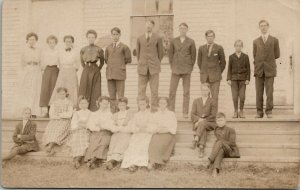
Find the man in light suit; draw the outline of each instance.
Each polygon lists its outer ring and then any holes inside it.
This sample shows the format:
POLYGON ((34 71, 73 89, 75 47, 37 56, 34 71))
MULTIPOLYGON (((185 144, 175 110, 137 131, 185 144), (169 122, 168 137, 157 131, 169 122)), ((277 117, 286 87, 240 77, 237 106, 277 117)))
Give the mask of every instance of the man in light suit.
POLYGON ((225 56, 224 52, 223 47, 215 43, 214 44, 215 35, 214 31, 210 30, 208 30, 205 34, 207 42, 208 43, 204 45, 199 47, 198 54, 198 66, 200 70, 200 79, 202 84, 206 84, 209 85, 211 92, 212 97, 215 101, 218 107, 218 99, 220 84, 220 82, 222 78, 222 72, 224 71, 226 64, 225 56))
POLYGON ((148 20, 146 23, 146 33, 141 36, 137 39, 137 43, 136 52, 138 63, 137 71, 139 75, 138 76, 138 97, 146 97, 146 90, 148 82, 150 87, 151 93, 151 110, 154 111, 157 109, 158 89, 159 85, 159 74, 161 70, 161 61, 163 57, 163 45, 162 38, 157 35, 158 34, 153 33, 153 29, 156 23, 152 20, 148 20))
POLYGON ((182 78, 183 88, 183 117, 188 118, 189 107, 190 93, 190 85, 191 75, 196 58, 196 48, 194 40, 186 36, 186 34, 188 31, 188 25, 185 23, 180 23, 179 28, 180 36, 175 38, 171 40, 170 44, 169 55, 169 61, 171 68, 172 72, 169 93, 169 103, 170 103, 169 107, 171 111, 175 111, 175 105, 176 93, 178 85, 180 78, 182 78))
POLYGON ((266 108, 265 112, 268 118, 272 118, 273 101, 274 81, 274 76, 275 78, 277 73, 276 68, 276 61, 274 61, 280 57, 279 43, 278 39, 270 35, 269 35, 268 31, 269 27, 269 23, 265 20, 261 20, 259 23, 259 27, 261 31, 261 36, 254 40, 253 43, 254 68, 254 72, 256 88, 256 100, 257 114, 256 118, 262 118, 264 114, 263 109, 263 102, 264 102, 263 98, 264 88, 266 88, 266 93, 267 97, 266 108))

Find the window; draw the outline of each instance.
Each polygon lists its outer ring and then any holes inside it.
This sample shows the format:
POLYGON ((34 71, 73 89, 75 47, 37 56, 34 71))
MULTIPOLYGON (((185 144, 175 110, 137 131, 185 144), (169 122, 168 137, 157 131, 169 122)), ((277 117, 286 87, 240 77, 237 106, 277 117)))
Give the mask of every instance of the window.
POLYGON ((135 51, 137 38, 141 35, 145 33, 145 24, 148 19, 151 19, 155 21, 155 25, 154 32, 158 33, 163 39, 164 51, 164 60, 167 58, 168 51, 169 47, 169 42, 172 37, 173 39, 173 1, 171 0, 132 0, 132 6, 131 27, 131 47, 134 53, 135 51))

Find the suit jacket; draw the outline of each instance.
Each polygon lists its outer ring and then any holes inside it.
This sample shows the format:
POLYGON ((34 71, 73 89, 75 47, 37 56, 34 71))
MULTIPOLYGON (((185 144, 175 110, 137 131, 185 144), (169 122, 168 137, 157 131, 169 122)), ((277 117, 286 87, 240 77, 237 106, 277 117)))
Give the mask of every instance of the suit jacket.
POLYGON ((16 126, 15 130, 12 137, 14 142, 15 142, 16 146, 25 145, 27 145, 30 151, 38 151, 38 143, 35 136, 36 134, 36 125, 33 121, 29 120, 28 120, 22 134, 23 125, 23 121, 19 122, 16 126), (17 138, 17 135, 21 135, 21 138, 17 138))
POLYGON ((196 123, 199 119, 200 118, 205 118, 206 121, 214 122, 217 111, 217 106, 213 98, 208 97, 207 101, 204 104, 202 99, 201 97, 196 99, 195 99, 192 106, 191 117, 193 123, 196 123))
POLYGON ((226 126, 222 127, 224 128, 219 127, 215 128, 214 132, 217 140, 215 141, 222 141, 223 143, 223 149, 225 149, 225 157, 235 158, 239 158, 240 156, 239 150, 236 144, 236 133, 234 129, 226 126))
POLYGON ((136 49, 138 64, 137 70, 139 74, 143 75, 147 75, 148 69, 151 75, 159 73, 161 70, 161 61, 163 57, 163 45, 162 38, 157 35, 158 34, 152 33, 152 35, 148 43, 145 35, 146 34, 144 34, 137 39, 137 45, 136 49))
POLYGON ((254 76, 261 77, 262 77, 264 72, 266 77, 275 77, 277 73, 275 59, 279 58, 280 56, 280 52, 279 43, 278 39, 270 35, 269 36, 265 44, 261 36, 253 41, 253 46, 254 66, 254 76))
POLYGON ((235 52, 234 54, 230 55, 229 58, 228 71, 227 76, 227 80, 249 80, 250 82, 250 74, 251 72, 250 67, 249 58, 247 54, 241 53, 240 57, 237 56, 235 52))
POLYGON ((184 41, 181 44, 180 37, 176 38, 172 39, 170 43, 169 56, 169 60, 172 72, 175 74, 188 74, 192 72, 195 63, 196 57, 196 48, 194 40, 190 38, 186 37, 184 41))
POLYGON ((208 55, 209 51, 207 47, 207 44, 204 45, 199 47, 198 54, 198 64, 200 71, 200 79, 202 83, 208 82, 206 81, 213 82, 220 81, 222 78, 222 72, 224 71, 226 64, 225 56, 224 52, 223 47, 217 44, 213 44, 210 56, 208 55))
POLYGON ((120 42, 115 49, 114 47, 113 49, 113 44, 110 44, 110 45, 106 47, 105 54, 105 62, 107 63, 106 72, 106 78, 109 80, 113 79, 116 80, 125 80, 126 78, 126 65, 127 63, 131 63, 131 52, 127 45, 124 44, 120 42))

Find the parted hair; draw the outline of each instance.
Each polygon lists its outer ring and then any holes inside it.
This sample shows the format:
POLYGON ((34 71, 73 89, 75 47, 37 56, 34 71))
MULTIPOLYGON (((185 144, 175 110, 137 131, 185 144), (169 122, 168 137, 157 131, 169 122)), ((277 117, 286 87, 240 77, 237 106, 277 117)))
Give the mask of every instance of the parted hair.
POLYGON ((64 91, 66 93, 66 97, 68 97, 69 96, 68 91, 68 89, 64 87, 58 87, 56 91, 58 93, 62 91, 64 91))
POLYGON ((100 107, 100 103, 104 100, 108 100, 106 101, 110 102, 110 98, 107 96, 101 96, 97 99, 96 104, 99 109, 100 107))
POLYGON ((223 112, 219 112, 216 114, 216 118, 226 118, 226 116, 223 112))
POLYGON ((162 101, 160 100, 164 100, 168 103, 166 104, 169 105, 169 98, 168 97, 164 97, 162 96, 163 97, 158 97, 157 103, 158 102, 162 101))
POLYGON ((150 102, 148 97, 146 96, 144 97, 138 97, 137 99, 137 103, 139 103, 139 101, 145 101, 147 105, 147 108, 151 108, 150 107, 149 101, 150 102))
POLYGON ((117 103, 123 102, 127 104, 128 104, 128 98, 124 97, 122 97, 118 99, 117 103))
POLYGON ((237 43, 241 43, 242 47, 243 45, 243 41, 239 39, 234 42, 234 45, 235 47, 237 43))
POLYGON ((207 30, 205 33, 206 38, 209 34, 213 34, 215 37, 215 32, 212 30, 207 30))
POLYGON ((148 19, 147 22, 149 22, 154 25, 155 25, 155 21, 151 19, 148 19))
POLYGON ((63 39, 64 43, 66 39, 71 39, 74 44, 75 38, 71 35, 65 35, 63 39))
POLYGON ((58 41, 58 38, 56 36, 52 35, 51 35, 47 37, 46 41, 48 44, 50 40, 54 40, 57 45, 58 41))
POLYGON ((26 40, 27 42, 30 37, 35 37, 36 41, 38 41, 38 35, 36 33, 32 32, 31 32, 26 35, 26 40))
POLYGON ((183 22, 178 26, 183 26, 187 28, 188 28, 188 27, 187 23, 183 22))
POLYGON ((118 33, 119 34, 121 34, 121 29, 117 27, 115 27, 111 29, 111 33, 114 31, 118 33))
POLYGON ((97 39, 97 32, 95 30, 91 29, 87 31, 86 36, 87 38, 89 34, 93 34, 97 39))
POLYGON ((259 21, 259 27, 262 23, 266 23, 269 27, 269 22, 263 19, 259 21))

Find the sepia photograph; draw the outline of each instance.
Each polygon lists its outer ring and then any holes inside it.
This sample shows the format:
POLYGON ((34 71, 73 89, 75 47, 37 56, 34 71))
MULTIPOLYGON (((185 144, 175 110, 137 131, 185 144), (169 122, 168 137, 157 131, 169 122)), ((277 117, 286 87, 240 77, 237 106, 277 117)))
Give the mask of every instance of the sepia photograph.
POLYGON ((2 39, 1 134, 1 188, 208 188, 233 188, 300 189, 300 0, 2 0, 2 39))

